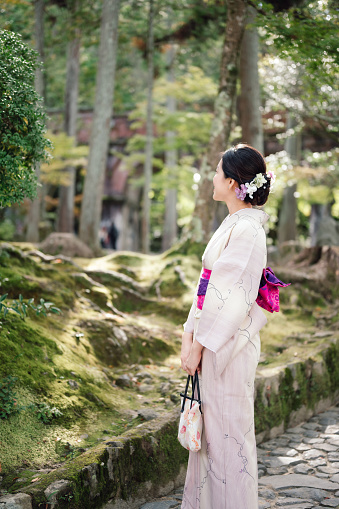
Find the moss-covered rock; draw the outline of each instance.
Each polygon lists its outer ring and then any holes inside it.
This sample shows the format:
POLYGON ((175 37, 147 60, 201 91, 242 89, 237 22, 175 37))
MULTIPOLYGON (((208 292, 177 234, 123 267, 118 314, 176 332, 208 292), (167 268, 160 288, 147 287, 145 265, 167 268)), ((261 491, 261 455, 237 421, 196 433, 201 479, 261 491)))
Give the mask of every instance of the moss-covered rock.
MULTIPOLYGON (((147 482, 149 497, 157 496, 163 487, 178 476, 181 466, 186 464, 188 455, 177 440, 178 414, 176 410, 173 414, 167 415, 155 422, 144 424, 137 432, 130 432, 100 445, 61 467, 46 475, 42 475, 35 483, 21 490, 31 496, 33 509, 37 508, 47 502, 45 490, 53 483, 62 479, 70 482, 70 488, 67 494, 67 505, 70 509, 97 508, 109 499, 114 501, 119 498, 126 500, 140 496, 147 482)), ((60 497, 57 507, 64 507, 65 499, 60 497)))

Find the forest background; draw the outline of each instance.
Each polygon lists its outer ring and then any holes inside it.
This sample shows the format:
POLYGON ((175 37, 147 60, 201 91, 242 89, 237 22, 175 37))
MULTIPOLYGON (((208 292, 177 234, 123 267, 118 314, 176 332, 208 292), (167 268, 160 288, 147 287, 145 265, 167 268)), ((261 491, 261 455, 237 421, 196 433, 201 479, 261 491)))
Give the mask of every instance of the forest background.
POLYGON ((36 161, 35 170, 39 182, 37 199, 1 209, 0 239, 40 241, 53 231, 75 233, 96 252, 101 238, 113 222, 119 231, 118 248, 148 252, 166 250, 180 237, 205 242, 227 213, 225 207, 211 201, 211 179, 221 151, 240 141, 248 142, 266 154, 269 169, 277 173, 277 182, 265 210, 270 214, 269 241, 273 245, 295 240, 305 245, 338 245, 339 190, 338 167, 338 93, 335 85, 338 75, 338 13, 332 1, 246 2, 239 0, 125 0, 83 1, 75 0, 14 0, 2 2, 0 28, 20 35, 22 41, 38 51, 38 59, 43 65, 35 71, 35 87, 42 97, 48 116, 48 137, 54 145, 43 165, 36 161))
MULTIPOLYGON (((74 481, 74 503, 86 504, 88 492, 83 490, 83 468, 88 458, 102 466, 101 448, 106 440, 131 431, 177 406, 179 389, 185 376, 179 366, 182 330, 201 269, 201 249, 227 213, 225 205, 212 202, 212 177, 221 152, 241 140, 250 143, 265 154, 269 169, 278 176, 265 209, 270 215, 268 238, 272 265, 281 279, 293 283, 281 292, 281 312, 271 315, 263 332, 256 402, 256 430, 263 438, 282 425, 287 427, 291 415, 304 407, 313 411, 316 403, 336 393, 338 385, 338 248, 305 249, 295 258, 293 250, 308 246, 338 245, 339 191, 338 166, 338 12, 333 1, 275 0, 270 4, 253 0, 6 0, 0 5, 0 234, 1 246, 0 344, 1 495, 24 489, 35 490, 35 502, 49 502, 43 491, 56 476, 74 481), (100 246, 113 221, 119 232, 116 252, 101 251, 100 246), (272 369, 279 369, 275 383, 266 383, 272 369), (65 460, 70 464, 69 472, 55 470, 65 460), (81 238, 81 252, 67 252, 81 238), (47 256, 54 237, 57 256, 47 256), (151 252, 150 256, 126 250, 151 252)), ((151 461, 135 461, 151 479, 167 475, 168 462, 160 456, 159 469, 151 461)), ((174 430, 169 441, 174 473, 181 458, 174 430)), ((106 484, 100 500, 109 492, 106 484)))

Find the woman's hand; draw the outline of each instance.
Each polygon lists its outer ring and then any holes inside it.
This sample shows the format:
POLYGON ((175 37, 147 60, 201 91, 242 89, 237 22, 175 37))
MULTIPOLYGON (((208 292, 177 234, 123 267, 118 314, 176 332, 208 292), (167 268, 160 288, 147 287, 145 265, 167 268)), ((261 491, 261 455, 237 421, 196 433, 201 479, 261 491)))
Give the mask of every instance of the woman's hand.
POLYGON ((189 375, 194 376, 196 370, 200 371, 200 367, 201 355, 203 347, 198 341, 194 341, 192 345, 190 353, 186 361, 185 366, 185 370, 189 375))
POLYGON ((184 332, 182 336, 181 357, 181 365, 182 369, 186 371, 186 362, 190 354, 193 342, 193 333, 184 332))

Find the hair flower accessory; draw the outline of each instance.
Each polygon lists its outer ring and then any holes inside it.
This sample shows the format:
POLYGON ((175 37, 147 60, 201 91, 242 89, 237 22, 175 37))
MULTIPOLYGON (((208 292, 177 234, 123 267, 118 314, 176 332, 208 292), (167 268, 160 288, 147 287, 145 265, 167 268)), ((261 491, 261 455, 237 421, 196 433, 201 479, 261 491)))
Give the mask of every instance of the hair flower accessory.
POLYGON ((235 188, 235 193, 237 198, 243 201, 245 198, 247 193, 247 189, 245 185, 241 183, 240 188, 235 188))
POLYGON ((264 187, 265 189, 265 184, 267 183, 267 179, 266 179, 264 174, 260 173, 256 175, 256 177, 250 182, 246 182, 245 184, 241 184, 240 187, 235 189, 235 191, 237 198, 243 201, 245 200, 247 194, 249 195, 250 199, 253 199, 253 193, 257 191, 259 188, 264 187))
POLYGON ((273 171, 269 171, 268 174, 269 178, 270 177, 271 181, 271 185, 272 187, 276 179, 276 176, 273 171))
POLYGON ((253 184, 258 188, 262 187, 263 185, 267 183, 267 181, 265 177, 262 173, 258 173, 251 183, 252 184, 253 184))
POLYGON ((253 198, 253 193, 257 191, 258 187, 255 184, 253 179, 250 183, 245 183, 245 185, 247 189, 247 193, 252 200, 253 198))

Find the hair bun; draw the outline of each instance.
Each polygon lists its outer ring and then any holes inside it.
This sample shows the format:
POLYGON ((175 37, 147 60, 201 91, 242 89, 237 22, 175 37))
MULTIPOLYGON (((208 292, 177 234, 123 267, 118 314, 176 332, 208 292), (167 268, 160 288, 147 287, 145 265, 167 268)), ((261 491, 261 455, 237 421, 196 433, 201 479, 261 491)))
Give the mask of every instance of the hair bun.
POLYGON ((266 163, 264 158, 258 150, 246 144, 241 143, 230 149, 225 152, 222 157, 222 168, 226 178, 232 178, 237 181, 240 187, 246 183, 250 183, 260 174, 265 177, 266 182, 251 193, 252 197, 251 199, 248 193, 242 198, 245 203, 250 203, 255 206, 263 206, 266 202, 270 191, 271 183, 271 177, 270 172, 266 174, 266 163))

